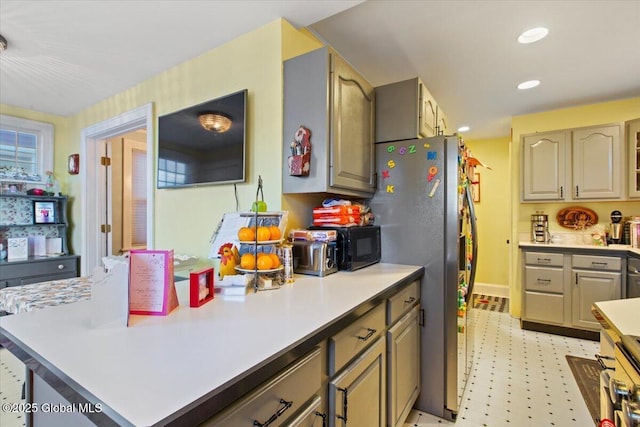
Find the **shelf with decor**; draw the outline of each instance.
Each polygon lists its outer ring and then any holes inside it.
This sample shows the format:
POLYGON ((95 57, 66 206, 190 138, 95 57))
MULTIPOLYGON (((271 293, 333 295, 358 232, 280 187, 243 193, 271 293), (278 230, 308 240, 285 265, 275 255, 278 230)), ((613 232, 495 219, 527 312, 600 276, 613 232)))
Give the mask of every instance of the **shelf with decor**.
POLYGON ((79 275, 79 256, 69 254, 67 239, 68 228, 67 209, 68 200, 66 196, 33 195, 19 194, 0 194, 0 242, 5 250, 0 257, 3 272, 0 276, 0 287, 21 285, 41 281, 75 277, 79 275))

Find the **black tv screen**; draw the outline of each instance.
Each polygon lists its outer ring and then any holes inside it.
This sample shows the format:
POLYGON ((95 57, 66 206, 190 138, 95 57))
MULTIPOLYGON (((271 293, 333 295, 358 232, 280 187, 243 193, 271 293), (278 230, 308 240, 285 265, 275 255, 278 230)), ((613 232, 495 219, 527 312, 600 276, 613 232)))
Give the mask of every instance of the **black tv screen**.
POLYGON ((245 182, 246 124, 246 113, 247 89, 210 101, 159 117, 158 138, 158 155, 157 188, 170 188, 203 185, 245 182), (219 131, 213 122, 207 131, 199 119, 202 114, 215 114, 228 118, 231 122, 228 130, 219 131))

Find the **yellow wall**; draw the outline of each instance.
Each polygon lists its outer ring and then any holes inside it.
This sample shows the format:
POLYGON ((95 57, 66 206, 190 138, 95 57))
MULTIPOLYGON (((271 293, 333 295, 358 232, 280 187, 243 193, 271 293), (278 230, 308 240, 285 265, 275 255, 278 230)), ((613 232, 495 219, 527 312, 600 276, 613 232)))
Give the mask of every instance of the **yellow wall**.
MULTIPOLYGON (((264 196, 270 210, 282 209, 281 190, 282 122, 282 60, 321 46, 307 31, 299 31, 281 18, 254 31, 241 36, 222 46, 152 77, 125 91, 104 100, 68 118, 44 115, 36 112, 3 106, 2 113, 55 123, 55 173, 64 191, 77 200, 81 193, 80 177, 66 175, 66 159, 69 154, 80 152, 82 129, 149 103, 153 103, 154 119, 153 134, 157 145, 157 117, 161 115, 244 89, 248 89, 247 122, 247 182, 237 184, 240 210, 248 210, 255 199, 258 175, 263 176, 264 196)), ((224 213, 236 210, 234 185, 217 185, 183 189, 155 191, 155 248, 172 248, 178 253, 207 257, 211 234, 224 213)), ((76 226, 71 238, 71 247, 81 248, 81 203, 72 203, 71 217, 76 226)), ((154 146, 153 157, 158 157, 154 146)))
MULTIPOLYGON (((511 164, 513 173, 512 178, 511 195, 513 202, 512 220, 513 228, 511 237, 513 242, 518 242, 518 233, 530 233, 530 215, 537 210, 543 210, 549 215, 551 231, 568 231, 557 226, 554 218, 560 209, 577 203, 520 203, 521 181, 521 159, 520 141, 521 135, 538 132, 628 121, 640 117, 640 98, 632 98, 617 101, 586 105, 572 108, 553 110, 535 114, 516 116, 512 118, 512 141, 511 164)), ((620 210, 624 216, 635 214, 640 214, 640 201, 615 201, 610 202, 600 202, 580 203, 579 205, 594 210, 598 215, 600 224, 608 224, 611 210, 620 210)), ((518 247, 515 243, 511 249, 512 253, 511 272, 511 299, 510 310, 512 315, 519 317, 521 310, 521 302, 518 297, 521 293, 521 277, 519 265, 520 260, 518 247)), ((626 165, 627 158, 625 149, 624 165, 626 165)))
POLYGON ((478 159, 491 168, 491 170, 478 166, 475 171, 480 176, 480 200, 475 206, 478 228, 478 240, 479 248, 477 270, 475 279, 477 284, 488 284, 509 287, 508 261, 510 244, 508 242, 511 238, 510 216, 511 200, 508 196, 510 192, 510 163, 509 158, 510 140, 507 136, 503 138, 465 141, 474 157, 478 159))

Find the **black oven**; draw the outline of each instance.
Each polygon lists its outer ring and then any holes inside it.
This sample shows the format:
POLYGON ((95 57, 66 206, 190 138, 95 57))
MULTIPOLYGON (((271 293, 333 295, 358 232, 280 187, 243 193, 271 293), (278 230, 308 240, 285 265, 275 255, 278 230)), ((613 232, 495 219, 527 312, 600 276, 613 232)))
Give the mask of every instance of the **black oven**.
POLYGON ((331 229, 337 231, 337 246, 336 250, 338 269, 341 270, 353 271, 379 262, 381 257, 381 232, 379 226, 328 227, 322 226, 315 226, 310 229, 331 229))

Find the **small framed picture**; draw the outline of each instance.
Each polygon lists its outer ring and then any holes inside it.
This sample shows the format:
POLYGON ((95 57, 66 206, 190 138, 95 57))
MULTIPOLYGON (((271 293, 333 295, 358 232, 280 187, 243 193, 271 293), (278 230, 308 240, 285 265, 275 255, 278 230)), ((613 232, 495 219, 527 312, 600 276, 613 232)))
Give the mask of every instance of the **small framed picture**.
POLYGON ((79 172, 79 154, 73 154, 68 157, 68 173, 73 175, 77 175, 79 172))
POLYGON ((198 307, 208 302, 214 298, 214 269, 211 267, 190 273, 190 307, 198 307))
POLYGON ((55 202, 51 201, 34 201, 34 224, 49 224, 56 223, 55 212, 55 202))

